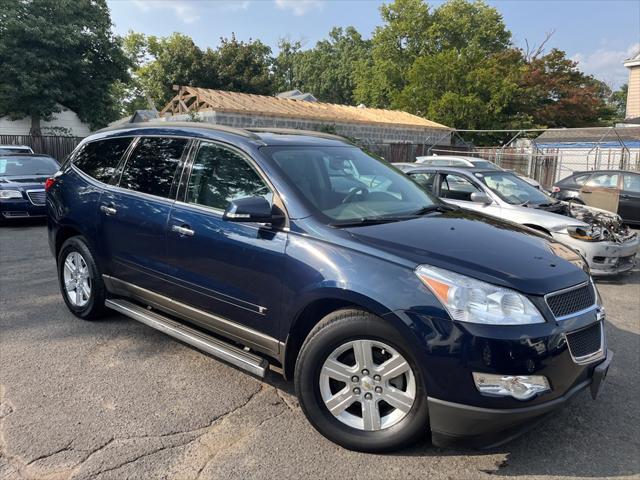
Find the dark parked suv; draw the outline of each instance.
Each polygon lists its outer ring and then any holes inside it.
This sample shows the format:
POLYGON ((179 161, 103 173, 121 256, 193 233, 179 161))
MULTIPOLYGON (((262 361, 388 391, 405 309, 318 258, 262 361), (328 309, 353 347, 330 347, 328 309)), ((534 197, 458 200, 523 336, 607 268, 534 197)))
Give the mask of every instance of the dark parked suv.
POLYGON ((600 171, 577 172, 561 180, 554 185, 552 195, 557 199, 590 205, 593 201, 589 197, 593 195, 594 189, 615 192, 618 197, 618 204, 616 212, 628 225, 640 226, 640 173, 621 170, 604 170, 600 171))
POLYGON ((350 449, 380 451, 403 447, 431 430, 433 444, 492 444, 514 435, 523 425, 555 409, 587 387, 595 397, 612 358, 604 337, 604 314, 596 289, 575 252, 537 232, 441 203, 400 172, 336 136, 288 131, 249 131, 195 124, 157 123, 102 131, 84 140, 46 187, 50 246, 57 260, 61 293, 69 309, 80 318, 95 319, 111 308, 261 377, 270 366, 293 380, 304 413, 321 434, 350 449))

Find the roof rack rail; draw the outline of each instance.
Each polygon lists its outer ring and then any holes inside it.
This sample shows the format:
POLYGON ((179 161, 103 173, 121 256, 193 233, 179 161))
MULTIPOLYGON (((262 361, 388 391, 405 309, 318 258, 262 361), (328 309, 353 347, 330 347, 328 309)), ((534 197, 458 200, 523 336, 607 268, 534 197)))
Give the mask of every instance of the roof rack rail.
POLYGON ((102 133, 112 131, 124 130, 128 129, 174 127, 179 128, 198 128, 229 133, 257 140, 261 139, 257 135, 245 129, 237 128, 204 122, 197 122, 179 121, 175 122, 169 121, 148 121, 150 122, 131 123, 109 127, 107 127, 97 131, 96 133, 102 133))
POLYGON ((341 141, 351 143, 347 138, 339 135, 309 130, 282 128, 256 127, 249 127, 245 129, 250 132, 269 133, 281 134, 314 136, 315 137, 328 139, 341 141))

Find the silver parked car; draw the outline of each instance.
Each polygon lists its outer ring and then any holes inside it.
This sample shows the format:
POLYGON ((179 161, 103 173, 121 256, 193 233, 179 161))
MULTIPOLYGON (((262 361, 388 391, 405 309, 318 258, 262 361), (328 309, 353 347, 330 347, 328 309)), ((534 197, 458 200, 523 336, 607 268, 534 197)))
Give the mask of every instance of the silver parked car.
POLYGON ((555 200, 510 172, 500 170, 477 168, 430 167, 412 164, 395 164, 399 168, 432 193, 446 201, 457 205, 539 230, 578 251, 586 260, 594 276, 612 275, 631 270, 635 264, 635 257, 640 245, 639 236, 623 224, 619 216, 597 209, 555 200))
MULTIPOLYGON (((480 168, 507 171, 498 165, 490 161, 481 158, 466 156, 432 155, 434 156, 422 156, 416 157, 416 162, 424 166, 430 166, 434 167, 443 166, 447 166, 463 168, 480 168)), ((534 179, 513 171, 513 173, 534 187, 547 193, 551 193, 544 189, 540 183, 534 179)))

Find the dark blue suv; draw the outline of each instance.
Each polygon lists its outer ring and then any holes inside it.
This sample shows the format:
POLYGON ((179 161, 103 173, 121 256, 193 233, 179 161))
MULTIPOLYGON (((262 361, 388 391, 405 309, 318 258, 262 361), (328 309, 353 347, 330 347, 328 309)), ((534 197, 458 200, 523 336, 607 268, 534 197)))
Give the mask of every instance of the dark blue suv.
POLYGON ((100 131, 83 141, 46 186, 50 246, 57 260, 61 293, 69 309, 80 318, 95 319, 111 308, 261 377, 270 367, 293 379, 303 411, 320 433, 348 449, 382 451, 405 446, 431 430, 433 444, 491 445, 515 435, 524 425, 563 405, 573 395, 589 387, 594 398, 613 356, 605 347, 603 306, 580 257, 570 249, 537 232, 441 203, 396 169, 336 136, 293 131, 251 131, 189 123, 155 123, 100 131))

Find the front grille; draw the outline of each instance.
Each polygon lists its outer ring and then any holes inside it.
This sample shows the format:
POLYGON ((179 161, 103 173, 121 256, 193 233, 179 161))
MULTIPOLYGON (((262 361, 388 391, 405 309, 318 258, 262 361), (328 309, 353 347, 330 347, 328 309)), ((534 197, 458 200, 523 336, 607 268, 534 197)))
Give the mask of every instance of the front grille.
POLYGON ((27 195, 29 199, 33 205, 39 205, 37 206, 45 205, 46 201, 46 194, 45 190, 32 190, 27 192, 27 195))
POLYGON ((587 358, 602 351, 603 347, 603 339, 602 322, 597 322, 586 328, 566 334, 567 343, 572 357, 576 363, 583 363, 592 360, 592 358, 587 358))
POLYGON ((586 309, 593 306, 596 302, 594 286, 590 282, 581 286, 572 289, 550 294, 546 296, 546 301, 549 307, 556 319, 567 316, 586 309))

